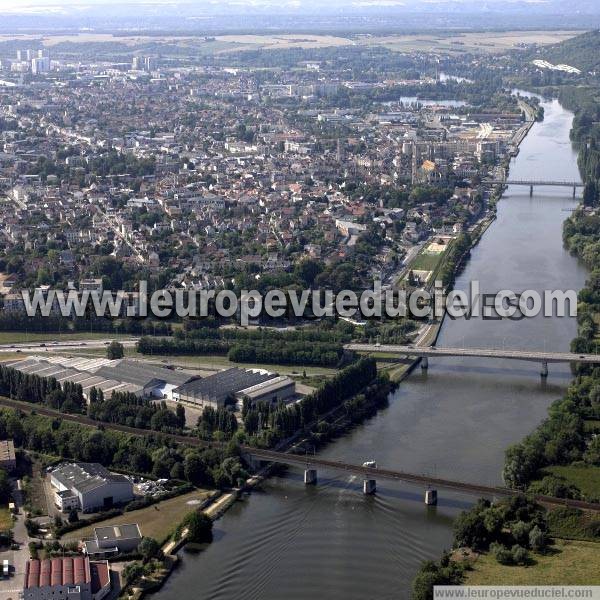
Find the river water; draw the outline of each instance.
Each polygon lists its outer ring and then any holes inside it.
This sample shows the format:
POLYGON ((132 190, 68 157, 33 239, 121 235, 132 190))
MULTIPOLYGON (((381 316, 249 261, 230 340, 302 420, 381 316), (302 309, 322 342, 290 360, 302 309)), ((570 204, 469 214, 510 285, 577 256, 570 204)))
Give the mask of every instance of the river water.
MULTIPOLYGON (((435 558, 452 543, 452 519, 475 499, 441 490, 438 507, 425 507, 420 487, 381 481, 375 497, 362 496, 360 479, 320 471, 317 487, 304 487, 300 470, 291 469, 284 477, 270 479, 262 488, 236 504, 215 526, 215 542, 199 555, 184 554, 183 562, 158 595, 163 600, 220 599, 269 600, 318 598, 332 600, 404 599, 410 596, 410 583, 422 559, 435 558)), ((430 359, 428 373, 417 370, 395 392, 387 409, 323 451, 322 456, 355 463, 375 459, 380 466, 487 484, 500 484, 504 449, 533 429, 544 418, 549 404, 561 395, 570 378, 568 367, 551 365, 548 382, 541 381, 538 364, 472 359, 430 359)), ((470 280, 479 280, 482 292, 582 288, 587 273, 562 247, 561 225, 575 204, 568 188, 537 189, 532 199, 527 188, 509 188, 498 206, 498 216, 477 247, 455 287, 466 290, 470 280)), ((567 350, 576 330, 574 319, 538 318, 519 321, 445 320, 437 345, 567 350)), ((554 101, 544 102, 545 120, 532 128, 511 168, 511 177, 577 180, 576 155, 568 141, 572 115, 554 101)))

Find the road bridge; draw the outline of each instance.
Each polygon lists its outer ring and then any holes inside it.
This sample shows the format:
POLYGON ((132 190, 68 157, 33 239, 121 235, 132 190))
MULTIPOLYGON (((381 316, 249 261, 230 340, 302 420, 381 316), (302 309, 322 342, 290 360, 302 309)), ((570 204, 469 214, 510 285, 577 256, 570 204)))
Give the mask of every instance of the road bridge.
POLYGON ((583 182, 548 180, 532 180, 510 179, 506 180, 498 179, 487 179, 482 182, 489 185, 507 185, 528 186, 530 189, 530 196, 533 196, 534 187, 564 187, 571 188, 573 196, 575 199, 577 188, 583 188, 584 186, 583 182))
POLYGON ((481 348, 466 348, 398 345, 352 343, 344 345, 344 349, 348 351, 371 354, 389 354, 401 356, 418 357, 422 359, 421 368, 428 368, 428 357, 467 357, 518 360, 541 363, 542 367, 541 375, 545 377, 548 375, 548 363, 569 363, 600 364, 600 355, 592 354, 580 354, 569 352, 544 352, 525 350, 481 348))

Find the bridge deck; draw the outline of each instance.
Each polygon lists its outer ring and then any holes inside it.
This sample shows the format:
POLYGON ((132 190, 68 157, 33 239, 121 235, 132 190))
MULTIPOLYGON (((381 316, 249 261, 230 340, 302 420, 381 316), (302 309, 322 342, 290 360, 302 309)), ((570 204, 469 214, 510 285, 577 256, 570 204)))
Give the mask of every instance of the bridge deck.
POLYGON ((483 184, 500 185, 513 185, 536 186, 555 186, 575 188, 584 187, 584 183, 580 182, 541 180, 521 180, 517 179, 499 180, 483 180, 483 184))
MULTIPOLYGON (((493 497, 513 495, 520 493, 510 489, 449 480, 384 469, 376 469, 323 459, 313 456, 308 457, 287 452, 268 450, 242 445, 240 449, 242 453, 265 461, 298 466, 307 465, 307 459, 310 465, 338 471, 366 476, 376 479, 383 479, 408 482, 417 484, 435 486, 441 489, 449 489, 462 492, 493 497)), ((7 407, 53 418, 59 416, 62 420, 74 422, 87 427, 97 428, 100 422, 83 415, 63 413, 45 406, 7 398, 0 396, 0 406, 7 407)), ((196 437, 170 433, 161 433, 166 438, 176 443, 194 447, 225 448, 225 444, 217 441, 207 442, 196 437)), ((538 495, 534 497, 539 501, 551 504, 564 505, 600 511, 600 504, 574 500, 568 500, 538 495)), ((112 423, 101 423, 108 429, 143 437, 149 434, 148 430, 112 423)))
MULTIPOLYGON (((260 460, 296 466, 301 466, 313 468, 317 467, 361 476, 369 479, 400 481, 431 487, 437 489, 444 489, 493 498, 513 496, 521 492, 498 486, 489 486, 397 471, 387 469, 366 467, 335 461, 322 459, 314 456, 294 455, 294 454, 246 447, 242 447, 242 451, 260 460)), ((533 496, 537 501, 555 505, 564 505, 583 509, 600 510, 600 504, 582 501, 562 499, 541 495, 533 496)))
POLYGON ((563 363, 578 362, 590 364, 600 363, 600 355, 590 354, 577 354, 569 352, 540 352, 534 351, 476 348, 426 347, 402 345, 367 344, 356 343, 343 345, 345 350, 367 353, 377 353, 396 354, 400 356, 431 357, 472 357, 506 359, 538 362, 557 363, 563 363))

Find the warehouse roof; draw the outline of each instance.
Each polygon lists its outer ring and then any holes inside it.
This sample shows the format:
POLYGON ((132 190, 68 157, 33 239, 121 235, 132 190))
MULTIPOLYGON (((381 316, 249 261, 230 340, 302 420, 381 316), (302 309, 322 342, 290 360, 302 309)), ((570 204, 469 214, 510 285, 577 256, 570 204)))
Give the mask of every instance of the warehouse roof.
POLYGON ((286 376, 278 376, 243 389, 239 390, 238 395, 243 396, 247 396, 251 398, 259 397, 265 394, 274 392, 290 386, 295 386, 294 380, 286 376))
POLYGON ((203 379, 198 379, 190 381, 180 386, 173 391, 176 393, 199 397, 208 397, 217 400, 226 398, 228 395, 272 379, 276 378, 277 374, 231 368, 207 377, 203 379))
POLYGON ((35 559, 29 560, 26 566, 25 581, 25 589, 32 588, 51 586, 76 585, 80 584, 91 583, 92 578, 90 568, 89 558, 85 557, 65 557, 59 558, 39 560, 35 559))
POLYGON ((130 482, 125 476, 113 473, 98 463, 63 463, 52 471, 52 477, 69 489, 75 489, 79 492, 87 492, 102 486, 108 483, 126 483, 130 484, 130 482))
POLYGON ((185 383, 191 379, 192 375, 179 371, 175 371, 164 367, 142 363, 126 359, 122 359, 100 367, 95 373, 108 379, 117 380, 138 385, 144 387, 155 381, 163 381, 170 384, 179 386, 185 383))

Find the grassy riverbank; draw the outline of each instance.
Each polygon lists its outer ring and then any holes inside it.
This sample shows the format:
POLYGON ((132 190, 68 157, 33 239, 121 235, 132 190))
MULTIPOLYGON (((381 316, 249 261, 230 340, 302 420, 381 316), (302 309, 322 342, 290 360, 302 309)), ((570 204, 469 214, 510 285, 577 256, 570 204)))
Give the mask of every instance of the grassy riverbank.
POLYGON ((495 558, 489 553, 479 555, 470 564, 472 570, 466 571, 464 585, 600 585, 600 547, 598 543, 582 541, 575 541, 558 539, 545 554, 533 553, 531 557, 531 564, 523 566, 508 566, 499 564, 495 558))

